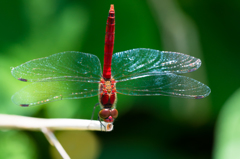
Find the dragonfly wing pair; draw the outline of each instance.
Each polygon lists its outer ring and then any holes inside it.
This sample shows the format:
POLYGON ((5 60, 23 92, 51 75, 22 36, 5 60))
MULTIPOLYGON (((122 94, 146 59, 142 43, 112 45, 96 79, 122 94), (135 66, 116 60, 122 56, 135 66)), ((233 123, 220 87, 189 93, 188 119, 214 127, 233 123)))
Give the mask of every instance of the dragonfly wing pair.
POLYGON ((139 48, 117 53, 113 55, 112 64, 112 74, 115 79, 117 83, 117 92, 127 95, 141 96, 160 95, 189 98, 194 98, 196 99, 203 98, 209 95, 211 91, 209 87, 202 83, 198 81, 188 77, 182 76, 176 74, 188 73, 197 70, 201 65, 201 60, 197 58, 187 55, 181 53, 173 52, 160 51, 151 49, 147 49, 139 48))
MULTIPOLYGON (((159 95, 163 95, 190 98, 202 98, 208 96, 211 92, 210 88, 202 83, 191 78, 179 75, 178 74, 191 72, 196 70, 200 67, 201 63, 200 59, 187 55, 175 52, 168 52, 149 49, 145 49, 139 48, 117 53, 114 54, 112 60, 112 75, 117 83, 116 87, 118 93, 137 96, 159 95)), ((13 95, 12 99, 17 105, 28 106, 38 105, 53 101, 65 99, 74 99, 90 97, 98 95, 98 85, 102 76, 101 65, 97 56, 90 54, 71 51, 69 52, 58 53, 48 57, 32 60, 12 69, 12 75, 20 81, 25 81, 34 82, 13 95)))
POLYGON ((31 106, 38 105, 54 101, 65 99, 76 99, 90 97, 98 95, 98 84, 100 80, 101 76, 101 67, 100 62, 97 56, 90 54, 78 52, 70 51, 66 52, 54 54, 48 57, 32 60, 25 63, 12 69, 12 75, 17 79, 21 81, 25 81, 34 82, 13 95, 12 99, 15 104, 23 106, 31 106))

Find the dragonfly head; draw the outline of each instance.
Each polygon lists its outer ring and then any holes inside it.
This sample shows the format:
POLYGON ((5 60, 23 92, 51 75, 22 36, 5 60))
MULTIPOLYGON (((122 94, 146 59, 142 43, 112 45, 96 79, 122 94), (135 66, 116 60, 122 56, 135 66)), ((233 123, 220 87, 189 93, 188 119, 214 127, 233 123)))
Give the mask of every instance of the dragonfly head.
POLYGON ((118 113, 117 109, 102 109, 101 111, 100 109, 99 115, 102 120, 103 118, 103 121, 107 122, 111 122, 111 124, 114 120, 115 119, 117 118, 118 114, 118 113))

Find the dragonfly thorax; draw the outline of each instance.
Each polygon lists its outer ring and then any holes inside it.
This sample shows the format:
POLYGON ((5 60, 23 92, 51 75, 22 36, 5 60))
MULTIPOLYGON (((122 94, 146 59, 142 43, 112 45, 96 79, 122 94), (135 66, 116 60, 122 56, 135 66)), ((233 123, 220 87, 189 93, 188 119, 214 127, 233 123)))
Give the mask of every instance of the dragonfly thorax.
POLYGON ((117 110, 115 109, 116 99, 116 83, 114 79, 112 78, 109 80, 107 80, 101 79, 99 86, 99 99, 101 107, 102 110, 99 112, 99 116, 106 122, 113 122, 114 120, 114 118, 116 118, 118 114, 117 110))

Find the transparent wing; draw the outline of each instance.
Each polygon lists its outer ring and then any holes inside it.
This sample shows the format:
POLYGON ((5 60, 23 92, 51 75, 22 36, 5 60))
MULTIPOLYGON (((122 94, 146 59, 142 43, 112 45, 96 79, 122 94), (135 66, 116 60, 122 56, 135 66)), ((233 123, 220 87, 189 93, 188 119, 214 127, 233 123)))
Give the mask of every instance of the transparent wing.
POLYGON ((176 97, 191 98, 200 99, 198 98, 203 98, 209 95, 211 91, 209 87, 206 85, 198 81, 191 78, 174 74, 170 73, 167 73, 163 74, 158 74, 141 78, 129 80, 123 82, 119 82, 116 84, 117 90, 117 92, 127 95, 140 96, 145 96, 162 95, 176 97))
POLYGON ((32 83, 13 95, 12 97, 12 101, 16 104, 22 106, 32 106, 44 104, 50 102, 66 99, 76 99, 89 97, 96 96, 98 93, 98 84, 96 83, 81 82, 75 81, 56 81, 52 82, 38 82, 32 83))
POLYGON ((187 55, 181 53, 175 52, 160 51, 151 49, 137 48, 139 49, 134 49, 122 52, 115 53, 113 56, 112 61, 112 72, 113 78, 114 78, 118 81, 123 81, 131 79, 158 73, 171 73, 178 74, 190 72, 197 70, 200 66, 201 64, 201 60, 197 58, 187 55))
POLYGON ((101 65, 99 60, 97 56, 90 54, 78 52, 70 51, 69 52, 65 52, 54 54, 48 57, 41 58, 32 60, 18 66, 12 69, 12 75, 17 79, 21 81, 38 82, 61 81, 65 80, 70 81, 93 82, 98 82, 101 77, 101 65))

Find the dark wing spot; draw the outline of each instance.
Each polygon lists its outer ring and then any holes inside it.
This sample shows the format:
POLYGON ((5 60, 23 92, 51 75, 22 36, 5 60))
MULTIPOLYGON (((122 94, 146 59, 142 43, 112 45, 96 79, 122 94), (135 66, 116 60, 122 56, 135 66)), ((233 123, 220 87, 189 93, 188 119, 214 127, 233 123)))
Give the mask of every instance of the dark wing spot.
POLYGON ((21 81, 27 82, 27 79, 19 78, 17 79, 21 81))
POLYGON ((200 99, 204 98, 204 96, 196 96, 195 99, 200 99))
POLYGON ((28 104, 20 104, 21 107, 28 107, 30 105, 28 104))
POLYGON ((193 68, 193 69, 188 70, 188 72, 193 72, 193 71, 197 70, 197 68, 193 68))

